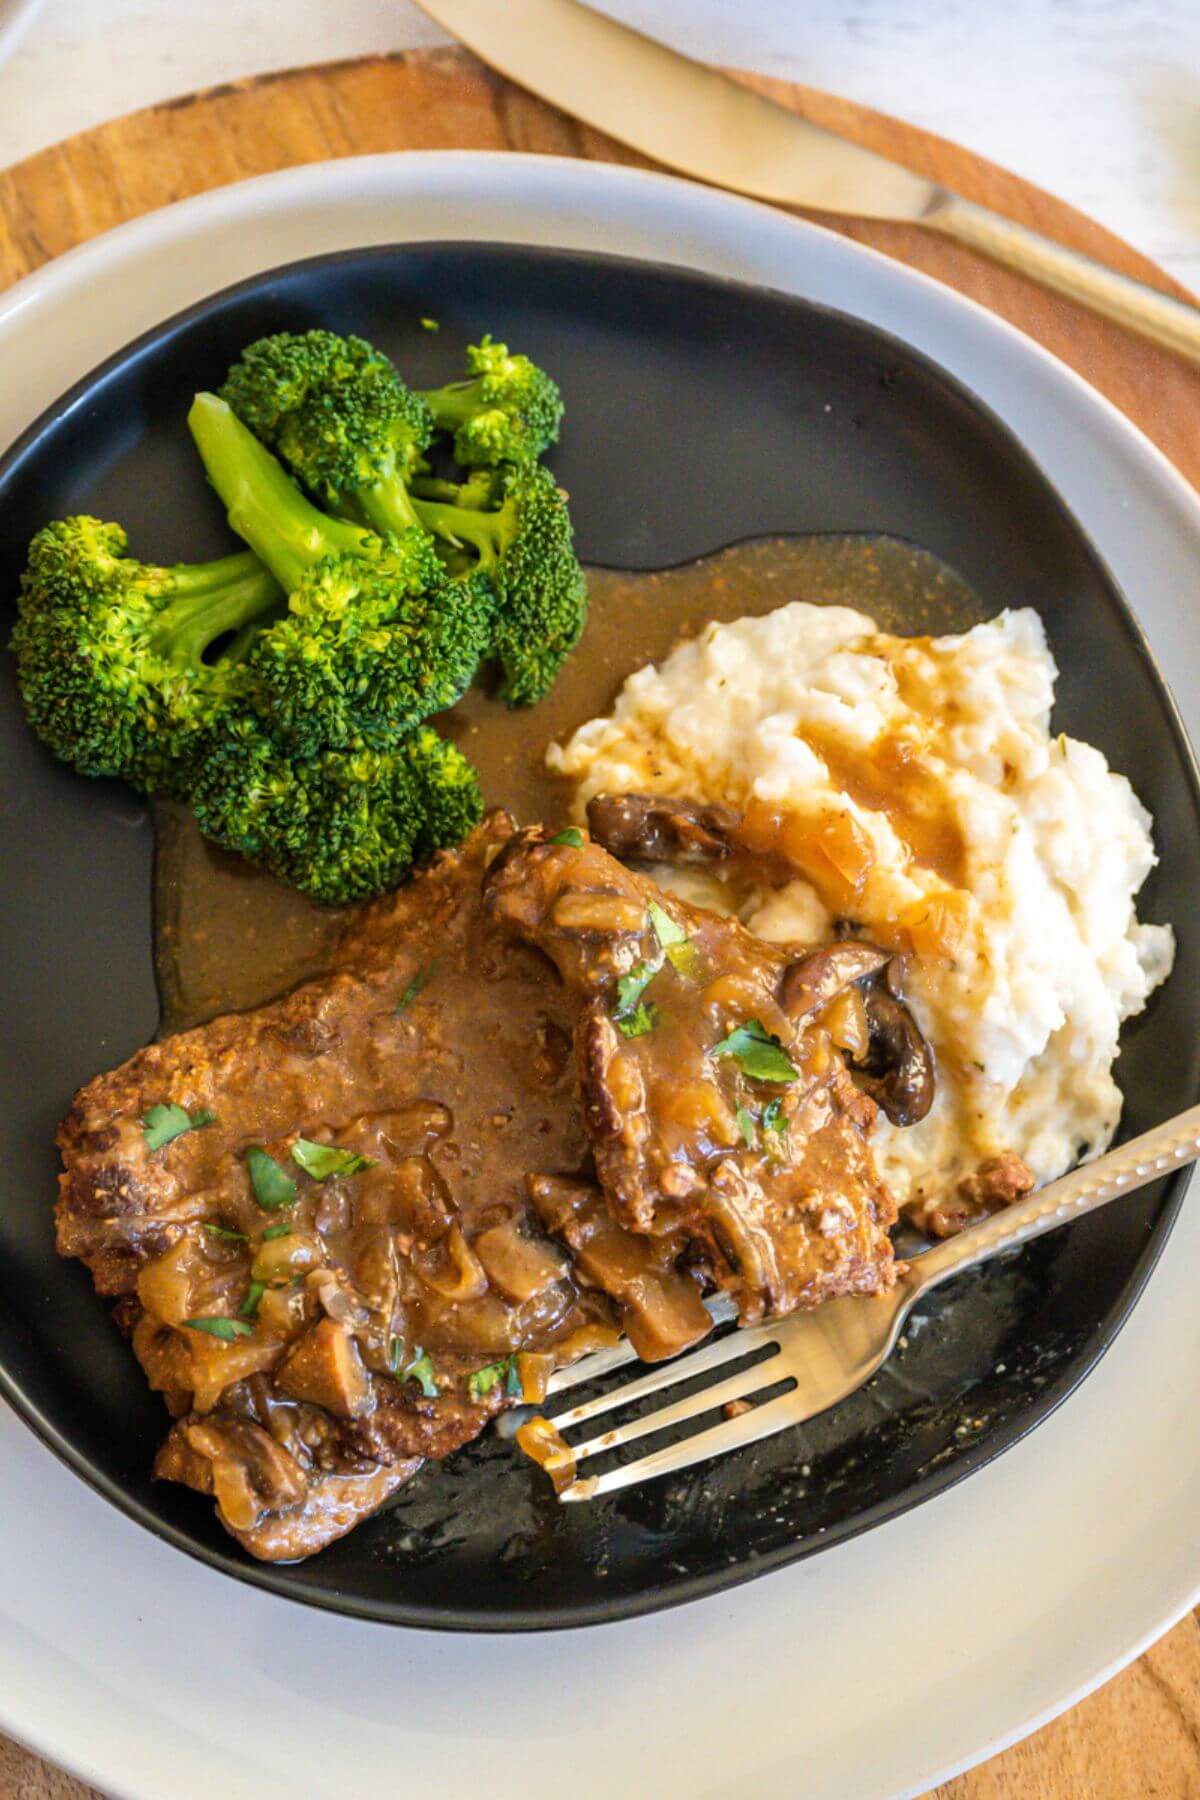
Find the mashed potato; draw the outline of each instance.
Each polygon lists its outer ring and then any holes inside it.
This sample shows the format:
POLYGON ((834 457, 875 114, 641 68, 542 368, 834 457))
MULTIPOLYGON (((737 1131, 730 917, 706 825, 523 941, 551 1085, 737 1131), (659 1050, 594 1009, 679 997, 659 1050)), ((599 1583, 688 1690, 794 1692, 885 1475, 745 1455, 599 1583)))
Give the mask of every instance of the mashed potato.
POLYGON ((1096 748, 1049 731, 1057 671, 1038 614, 1012 610, 957 637, 907 639, 881 634, 866 614, 796 602, 763 616, 715 626, 627 680, 610 717, 590 721, 548 755, 553 768, 576 779, 579 814, 593 794, 633 791, 686 795, 742 808, 753 844, 773 857, 779 880, 747 891, 696 870, 658 870, 659 878, 700 902, 735 909, 752 930, 770 940, 809 944, 830 937, 836 921, 851 921, 866 939, 912 952, 905 992, 938 1062, 938 1097, 924 1122, 904 1131, 880 1121, 875 1144, 882 1170, 904 1203, 935 1202, 985 1158, 1013 1150, 1045 1181, 1109 1144, 1123 1103, 1112 1073, 1120 1028, 1171 970, 1174 948, 1170 926, 1138 923, 1133 899, 1155 861, 1147 810, 1096 748))

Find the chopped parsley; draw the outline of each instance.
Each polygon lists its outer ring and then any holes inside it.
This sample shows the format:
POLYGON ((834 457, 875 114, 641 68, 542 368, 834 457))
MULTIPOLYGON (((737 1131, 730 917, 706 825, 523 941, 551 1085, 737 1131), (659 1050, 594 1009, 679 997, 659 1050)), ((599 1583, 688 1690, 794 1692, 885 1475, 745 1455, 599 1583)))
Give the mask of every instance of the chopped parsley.
POLYGON ((374 1166, 374 1160, 352 1150, 321 1144, 300 1138, 291 1145, 292 1159, 314 1180, 323 1181, 334 1175, 352 1175, 374 1166))
POLYGON ((561 845, 579 849, 583 848, 583 839, 581 831, 574 827, 568 827, 550 838, 547 842, 552 845, 561 845))
POLYGON ((262 1232, 262 1242, 272 1241, 292 1235, 292 1225, 287 1222, 281 1222, 268 1227, 262 1232))
POLYGON ((614 1019, 624 1038, 632 1039, 648 1034, 655 1030, 660 1021, 659 1009, 652 1003, 641 1002, 629 1013, 618 1013, 614 1019))
POLYGON ((665 956, 677 973, 683 976, 690 976, 695 973, 698 961, 698 952, 682 927, 656 902, 651 901, 647 907, 655 934, 665 956))
POLYGON ((675 945, 681 944, 687 941, 687 935, 681 926, 661 907, 652 899, 648 905, 648 911, 655 934, 664 951, 675 945))
POLYGON ((254 1318, 257 1314, 260 1301, 266 1289, 267 1283, 255 1280, 250 1283, 245 1302, 240 1309, 240 1315, 244 1318, 254 1318))
POLYGON ((757 1129, 753 1115, 745 1107, 739 1107, 736 1112, 736 1122, 744 1143, 748 1149, 753 1149, 757 1141, 757 1129))
POLYGON ((798 1073, 780 1040, 766 1030, 759 1020, 752 1019, 744 1025, 737 1027, 711 1049, 710 1055, 731 1057, 736 1061, 744 1074, 755 1080, 773 1082, 789 1082, 795 1079, 798 1073))
POLYGON ((419 321, 421 328, 427 332, 435 333, 440 330, 440 323, 431 317, 423 316, 419 321))
POLYGON ((154 1152, 189 1131, 200 1129, 215 1122, 215 1115, 206 1108, 200 1108, 190 1115, 183 1106, 176 1103, 159 1103, 150 1108, 141 1122, 148 1151, 154 1152))
POLYGON ((618 1028, 627 1039, 649 1034, 659 1023, 659 1011, 654 1005, 643 1001, 644 991, 659 971, 661 964, 644 962, 617 980, 617 1002, 613 1016, 618 1028))
POLYGON ((699 969, 700 957, 695 944, 688 938, 681 943, 673 944, 667 948, 665 954, 677 974, 688 979, 695 977, 699 969))
POLYGON ((783 1099, 777 1096, 769 1102, 762 1115, 763 1130, 766 1134, 780 1138, 786 1138, 789 1130, 789 1121, 783 1112, 783 1099))
POLYGON ((205 1316, 188 1319, 183 1322, 186 1328, 209 1335, 225 1341, 232 1341, 237 1338, 253 1335, 253 1326, 242 1319, 219 1316, 205 1316))
POLYGON ((519 1399, 523 1397, 523 1388, 515 1353, 472 1372, 468 1381, 468 1391, 472 1399, 480 1400, 503 1379, 508 1398, 519 1399))
POLYGON ((204 1221, 202 1228, 209 1236, 225 1241, 246 1243, 248 1239, 246 1234, 211 1221, 204 1221))
POLYGON ((696 948, 680 925, 655 900, 648 903, 649 918, 661 952, 656 959, 643 961, 617 980, 617 1001, 613 1014, 615 1023, 626 1038, 635 1038, 653 1031, 660 1022, 660 1011, 654 1004, 644 1001, 645 990, 662 969, 664 960, 669 961, 678 974, 686 977, 695 974, 698 958, 696 948))
POLYGON ((415 1346, 411 1360, 405 1361, 406 1350, 404 1338, 392 1336, 389 1347, 389 1370, 398 1381, 416 1380, 426 1398, 436 1398, 439 1392, 432 1361, 428 1353, 415 1346))
POLYGON ((646 988, 657 973, 660 965, 643 962, 618 979, 616 1016, 620 1018, 624 1014, 631 1012, 638 1006, 646 988))
POLYGON ((397 1014, 405 1010, 422 991, 436 970, 436 962, 426 967, 418 970, 409 983, 397 1004, 395 1010, 397 1014))
POLYGON ((294 1204, 297 1196, 297 1185, 274 1160, 260 1146, 248 1146, 245 1154, 252 1187, 256 1199, 262 1208, 271 1212, 294 1204))

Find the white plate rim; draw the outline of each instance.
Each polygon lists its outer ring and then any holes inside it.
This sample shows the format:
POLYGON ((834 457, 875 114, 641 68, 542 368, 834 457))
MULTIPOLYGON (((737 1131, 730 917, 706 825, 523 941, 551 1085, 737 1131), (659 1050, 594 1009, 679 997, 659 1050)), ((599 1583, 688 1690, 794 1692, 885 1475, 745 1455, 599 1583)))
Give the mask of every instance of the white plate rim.
POLYGON ((17 46, 42 4, 44 0, 0 0, 0 62, 4 61, 17 46))
MULTIPOLYGON (((684 228, 701 221, 716 243, 735 238, 750 214, 759 232, 774 239, 789 233, 795 246, 804 238, 811 253, 815 243, 828 255, 833 244, 842 248, 833 255, 843 268, 881 266, 890 272, 882 287, 922 294, 932 314, 943 324, 957 324, 968 338, 967 320, 994 343, 1005 342, 1011 366, 1038 369, 1049 386, 1074 399, 1095 430, 1117 445, 1127 460, 1140 468, 1162 507, 1177 510, 1192 537, 1200 536, 1200 505, 1182 478, 1134 428, 1085 384, 1010 327, 933 282, 827 232, 744 202, 645 172, 538 157, 484 156, 463 152, 357 159, 357 172, 340 163, 294 170, 201 197, 134 223, 76 251, 18 286, 0 305, 0 342, 18 319, 27 318, 36 329, 38 307, 45 308, 57 291, 76 295, 105 268, 176 238, 199 235, 209 220, 230 218, 249 203, 265 214, 283 209, 296 196, 353 185, 353 175, 371 180, 387 172, 397 191, 411 198, 424 181, 437 190, 440 175, 454 166, 457 180, 475 180, 475 170, 487 169, 482 186, 498 177, 502 186, 511 179, 513 193, 530 189, 530 205, 552 189, 578 203, 585 193, 600 205, 619 189, 625 198, 633 194, 662 231, 672 222, 684 238, 684 228)), ((912 1793, 1016 1739, 1075 1700, 1132 1657, 1194 1603, 1200 1558, 1192 1560, 1189 1586, 1177 1589, 1165 1609, 1160 1605, 1133 1636, 1126 1636, 1118 1650, 1099 1655, 1087 1675, 1064 1685, 1045 1678, 1035 1703, 1003 1722, 993 1721, 985 1742, 922 1769, 914 1786, 913 1771, 901 1775, 900 1786, 889 1775, 887 1793, 912 1793)), ((5 1728, 73 1766, 91 1780, 102 1779, 112 1788, 120 1783, 119 1771, 100 1768, 90 1756, 79 1756, 79 1746, 67 1747, 58 1731, 49 1743, 42 1734, 23 1730, 20 1718, 4 1718, 5 1728)), ((674 243, 656 247, 658 259, 685 261, 704 268, 697 245, 685 246, 686 254, 676 256, 674 243)), ((464 204, 460 191, 456 228, 440 235, 470 236, 482 234, 460 228, 464 204)), ((1193 735, 1199 699, 1186 691, 1182 696, 1184 714, 1193 714, 1193 735)), ((1179 1227, 1164 1260, 1176 1264, 1181 1259, 1179 1227)), ((1161 1269, 1138 1310, 1145 1309, 1162 1283, 1161 1269)), ((1102 555, 1114 560, 1101 532, 1091 529, 1102 555)), ((428 231, 393 231, 393 239, 427 237, 428 231)), ((856 1547, 848 1545, 819 1563, 849 1557, 856 1547)), ((1059 473, 1043 454, 1041 464, 1062 485, 1059 473)), ((1005 417, 1005 407, 984 390, 984 397, 1005 417)), ((777 1575, 772 1582, 744 1592, 760 1594, 783 1578, 777 1575)), ((1037 1433, 1037 1441, 1056 1428, 1052 1419, 1037 1433)), ((669 1617, 696 1619, 697 1607, 669 1617)), ((941 359, 955 372, 963 373, 949 355, 941 359)), ((1127 1332, 1109 1358, 1121 1356, 1127 1332)), ((159 317, 177 309, 174 301, 160 309, 159 317)), ((309 253, 338 246, 312 243, 309 253)), ((992 1467, 1003 1471, 1014 1452, 992 1467)), ((973 1477, 969 1488, 981 1483, 985 1471, 973 1477)), ((0 1717, 9 1711, 0 1697, 0 1717)), ((844 297, 838 303, 856 310, 844 297)), ((452 180, 442 197, 455 188, 452 180)), ((881 318, 887 329, 897 327, 881 318)))

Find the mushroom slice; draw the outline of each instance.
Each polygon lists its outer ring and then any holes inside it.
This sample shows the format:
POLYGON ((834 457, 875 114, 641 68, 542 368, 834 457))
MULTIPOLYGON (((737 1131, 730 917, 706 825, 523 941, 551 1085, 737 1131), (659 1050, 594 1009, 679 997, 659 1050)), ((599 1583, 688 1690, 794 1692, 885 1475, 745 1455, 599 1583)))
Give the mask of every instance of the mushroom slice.
POLYGON ((670 1357, 701 1340, 713 1326, 693 1278, 675 1267, 670 1241, 631 1233, 618 1224, 608 1211, 601 1192, 591 1184, 575 1177, 528 1176, 527 1188, 543 1223, 570 1247, 579 1274, 616 1300, 629 1339, 642 1360, 655 1361, 670 1357))
POLYGON ((739 812, 693 799, 655 795, 596 795, 587 806, 588 827, 593 837, 618 859, 678 863, 712 862, 732 855, 732 836, 742 819, 739 812))
POLYGON ((155 1462, 155 1477, 180 1481, 215 1497, 223 1520, 232 1531, 250 1531, 266 1515, 302 1503, 309 1487, 301 1464, 264 1429, 252 1421, 230 1415, 217 1415, 204 1419, 191 1418, 178 1422, 162 1447, 155 1462))
POLYGON ((873 983, 864 994, 870 1038, 868 1056, 861 1063, 851 1062, 859 1086, 872 1097, 893 1124, 904 1127, 916 1124, 928 1114, 934 1098, 935 1080, 932 1052, 899 992, 899 972, 895 959, 888 966, 882 983, 873 983))
POLYGON ((355 1342, 343 1324, 327 1316, 312 1327, 299 1339, 276 1371, 276 1386, 293 1398, 317 1404, 336 1417, 346 1420, 360 1419, 372 1410, 374 1403, 373 1387, 355 1342))
POLYGON ((827 1006, 847 987, 863 979, 877 975, 892 960, 892 953, 864 943, 843 941, 809 952, 785 969, 780 986, 780 1006, 794 1020, 806 1018, 827 1006))
POLYGON ((491 1283, 512 1300, 523 1303, 534 1298, 562 1280, 568 1265, 561 1252, 546 1240, 527 1234, 516 1219, 510 1219, 485 1231, 474 1241, 473 1248, 491 1283))

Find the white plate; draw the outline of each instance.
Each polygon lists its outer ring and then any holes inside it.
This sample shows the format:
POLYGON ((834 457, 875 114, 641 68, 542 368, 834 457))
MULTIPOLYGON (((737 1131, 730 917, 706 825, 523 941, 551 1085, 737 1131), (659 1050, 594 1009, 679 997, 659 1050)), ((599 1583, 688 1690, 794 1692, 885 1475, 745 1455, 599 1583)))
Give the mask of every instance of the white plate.
MULTIPOLYGON (((1192 1274, 1200 1254, 1200 1219, 1188 1205, 1126 1331, 1081 1389, 1032 1436, 949 1493, 827 1555, 679 1611, 570 1634, 473 1639, 386 1629, 309 1611, 228 1580, 167 1548, 100 1501, 0 1408, 0 1726, 107 1790, 153 1800, 284 1791, 316 1796, 396 1789, 531 1800, 647 1795, 872 1800, 914 1795, 1027 1732, 1110 1675, 1194 1604, 1200 1584, 1200 1412, 1194 1401, 1200 1337, 1192 1274)), ((0 443, 5 443, 58 391, 140 330, 231 281, 293 258, 364 243, 464 238, 551 244, 652 257, 774 286, 847 309, 903 337, 961 377, 1014 428, 1072 505, 1140 614, 1194 735, 1200 718, 1200 502, 1166 462, 1109 404, 1016 332, 946 289, 842 238, 731 197, 629 169, 550 159, 444 153, 361 159, 290 171, 166 209, 65 257, 0 301, 0 443)))
POLYGON ((11 53, 29 25, 43 0, 0 0, 0 62, 11 53))

